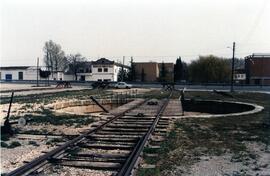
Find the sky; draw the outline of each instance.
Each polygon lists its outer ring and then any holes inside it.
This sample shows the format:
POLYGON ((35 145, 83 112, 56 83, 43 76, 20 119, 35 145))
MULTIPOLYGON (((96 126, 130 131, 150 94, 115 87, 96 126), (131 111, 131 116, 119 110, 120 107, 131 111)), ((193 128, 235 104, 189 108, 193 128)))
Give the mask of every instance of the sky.
POLYGON ((42 62, 44 56, 43 49, 45 42, 51 40, 61 45, 62 49, 67 55, 80 53, 88 59, 93 60, 103 57, 114 60, 121 60, 125 55, 125 63, 129 61, 131 56, 138 62, 157 61, 174 62, 179 55, 186 62, 197 59, 199 55, 207 55, 211 54, 223 57, 232 58, 232 43, 236 41, 236 56, 242 58, 253 53, 270 53, 270 0, 0 0, 0 7, 1 14, 0 33, 1 41, 0 50, 1 66, 12 66, 35 65, 38 56, 42 62))

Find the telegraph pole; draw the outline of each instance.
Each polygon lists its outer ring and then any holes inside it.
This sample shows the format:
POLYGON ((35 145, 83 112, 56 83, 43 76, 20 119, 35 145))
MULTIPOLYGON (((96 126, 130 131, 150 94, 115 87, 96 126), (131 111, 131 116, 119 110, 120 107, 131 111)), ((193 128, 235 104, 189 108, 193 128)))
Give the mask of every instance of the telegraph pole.
POLYGON ((123 56, 122 70, 121 75, 121 80, 123 83, 124 77, 124 68, 125 56, 123 56))
POLYGON ((37 59, 37 88, 39 85, 39 81, 38 77, 39 69, 39 56, 37 59))
POLYGON ((234 63, 235 57, 234 59, 235 55, 235 42, 233 42, 233 49, 232 64, 231 79, 231 86, 230 91, 233 92, 234 90, 233 91, 234 77, 234 63))

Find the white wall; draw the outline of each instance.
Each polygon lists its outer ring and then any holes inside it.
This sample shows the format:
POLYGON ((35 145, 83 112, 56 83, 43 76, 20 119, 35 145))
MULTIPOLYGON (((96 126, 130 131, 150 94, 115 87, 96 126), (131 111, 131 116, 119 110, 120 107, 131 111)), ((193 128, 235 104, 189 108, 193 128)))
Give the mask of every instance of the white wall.
POLYGON ((19 72, 23 72, 23 77, 25 80, 25 70, 23 69, 18 69, 14 70, 0 70, 1 74, 1 80, 5 80, 6 78, 6 74, 11 74, 12 76, 12 80, 18 80, 18 74, 19 72))
POLYGON ((114 69, 115 65, 101 65, 97 66, 92 65, 92 80, 90 81, 95 81, 102 80, 102 81, 106 80, 113 81, 118 81, 116 80, 115 79, 115 71, 114 69), (98 68, 101 68, 102 70, 102 72, 98 72, 98 68), (109 70, 106 72, 104 72, 104 68, 106 68, 109 70))
MULTIPOLYGON (((15 69, 11 70, 7 69, 2 69, 0 70, 1 74, 1 80, 6 80, 6 74, 11 74, 12 76, 12 80, 19 80, 19 72, 23 72, 23 79, 21 80, 36 80, 37 78, 37 69, 34 67, 30 67, 26 69, 15 69)), ((54 73, 54 74, 49 76, 50 80, 55 80, 52 78, 56 78, 56 80, 60 80, 61 77, 63 79, 64 77, 62 72, 57 72, 59 73, 54 73)), ((41 80, 47 80, 47 78, 44 78, 40 77, 39 72, 38 70, 38 79, 41 80)))

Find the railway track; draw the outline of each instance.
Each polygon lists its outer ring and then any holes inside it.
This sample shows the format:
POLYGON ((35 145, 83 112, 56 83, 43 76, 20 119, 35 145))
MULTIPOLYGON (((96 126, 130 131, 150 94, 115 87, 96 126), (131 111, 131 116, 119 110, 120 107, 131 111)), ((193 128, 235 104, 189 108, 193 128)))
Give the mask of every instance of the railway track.
POLYGON ((7 174, 8 176, 27 175, 48 175, 52 174, 57 170, 74 168, 82 170, 85 175, 86 169, 106 171, 111 171, 112 175, 119 175, 117 176, 129 175, 133 172, 138 163, 140 155, 142 154, 143 149, 148 142, 151 136, 155 132, 161 132, 168 124, 168 120, 160 119, 168 104, 172 91, 167 99, 159 100, 154 100, 157 104, 153 104, 153 100, 147 100, 141 102, 136 105, 117 114, 114 117, 79 136, 65 143, 45 154, 37 158, 7 174))

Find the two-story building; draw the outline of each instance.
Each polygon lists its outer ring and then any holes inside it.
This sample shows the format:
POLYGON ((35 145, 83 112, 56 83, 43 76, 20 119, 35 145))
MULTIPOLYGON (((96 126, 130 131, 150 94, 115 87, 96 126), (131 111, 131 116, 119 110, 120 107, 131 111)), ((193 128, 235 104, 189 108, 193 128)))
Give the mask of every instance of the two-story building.
POLYGON ((248 84, 263 85, 270 85, 270 54, 262 53, 255 53, 246 57, 245 58, 246 79, 246 83, 248 84))
POLYGON ((119 73, 122 68, 125 70, 131 69, 128 66, 118 63, 109 60, 105 58, 101 58, 101 59, 92 62, 92 81, 117 81, 119 73))

